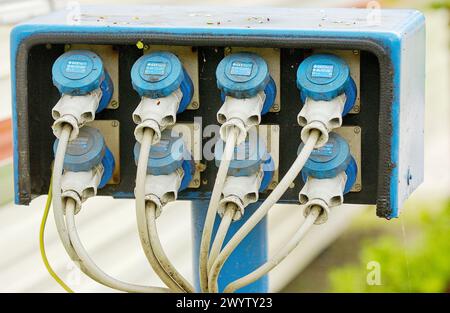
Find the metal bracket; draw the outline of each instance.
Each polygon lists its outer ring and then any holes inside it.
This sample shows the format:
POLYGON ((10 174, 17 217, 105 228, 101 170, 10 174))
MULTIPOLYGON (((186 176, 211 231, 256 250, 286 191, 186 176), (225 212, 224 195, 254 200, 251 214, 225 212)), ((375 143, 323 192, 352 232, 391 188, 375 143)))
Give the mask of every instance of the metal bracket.
POLYGON ((119 184, 120 180, 120 125, 119 121, 115 120, 95 120, 86 124, 87 125, 96 128, 101 132, 105 140, 106 145, 107 145, 114 157, 115 163, 115 168, 111 180, 106 184, 119 184))
POLYGON ((269 184, 268 189, 273 190, 277 185, 279 181, 279 135, 280 131, 279 125, 266 124, 268 125, 261 125, 257 126, 258 135, 265 139, 266 147, 267 150, 270 154, 273 160, 275 167, 275 169, 272 180, 269 184))
POLYGON ((355 160, 358 168, 356 180, 353 186, 349 192, 360 192, 362 189, 362 176, 361 171, 362 173, 361 162, 361 127, 357 126, 343 126, 333 130, 335 132, 345 138, 349 145, 351 153, 355 160))
POLYGON ((200 162, 202 158, 202 131, 199 123, 189 123, 177 122, 176 124, 167 128, 171 130, 180 134, 189 150, 193 159, 195 163, 195 171, 192 179, 188 187, 189 188, 199 188, 201 184, 201 173, 204 169, 202 164, 200 162))

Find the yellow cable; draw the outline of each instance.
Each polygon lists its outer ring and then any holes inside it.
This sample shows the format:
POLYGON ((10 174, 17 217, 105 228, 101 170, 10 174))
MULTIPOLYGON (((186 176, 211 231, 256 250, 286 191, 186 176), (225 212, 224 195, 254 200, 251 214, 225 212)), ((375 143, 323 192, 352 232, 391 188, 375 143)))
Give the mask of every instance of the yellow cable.
POLYGON ((51 266, 49 262, 45 251, 44 236, 46 223, 50 209, 52 201, 52 177, 51 177, 49 189, 46 203, 40 227, 39 236, 39 242, 41 257, 48 272, 53 278, 63 289, 69 293, 74 293, 74 291, 69 287, 66 284, 56 273, 51 266))

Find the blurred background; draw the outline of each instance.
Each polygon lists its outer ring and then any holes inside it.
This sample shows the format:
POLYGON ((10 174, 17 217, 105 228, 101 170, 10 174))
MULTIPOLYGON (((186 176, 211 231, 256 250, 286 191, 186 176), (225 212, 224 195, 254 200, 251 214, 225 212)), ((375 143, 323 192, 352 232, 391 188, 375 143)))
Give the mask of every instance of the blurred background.
MULTIPOLYGON (((316 227, 292 255, 276 268, 270 275, 270 291, 295 292, 450 292, 450 182, 449 29, 450 0, 392 0, 378 1, 326 0, 246 0, 245 6, 316 7, 353 7, 410 8, 420 9, 426 15, 427 33, 425 144, 425 181, 404 206, 400 218, 388 221, 376 217, 374 207, 345 205, 332 215, 326 227, 316 227), (374 270, 379 270, 380 276, 373 276, 374 270)), ((0 252, 0 292, 62 292, 61 288, 48 275, 39 256, 38 233, 40 220, 44 209, 45 197, 36 198, 29 207, 12 205, 13 189, 9 33, 13 26, 32 17, 72 5, 74 1, 54 0, 0 0, 0 252)), ((141 250, 135 226, 133 201, 98 197, 87 202, 86 207, 78 217, 80 235, 94 260, 111 275, 124 280, 144 284, 161 284, 150 269, 141 250)), ((191 263, 190 216, 189 203, 182 202, 168 210, 158 221, 164 246, 168 255, 184 275, 194 277, 191 263)), ((57 237, 53 219, 49 218, 46 242, 50 261, 61 276, 77 292, 108 292, 113 291, 97 284, 79 272, 66 255, 57 237)), ((278 205, 269 215, 269 245, 272 252, 291 235, 303 218, 296 206, 278 205)), ((201 1, 183 1, 179 0, 151 1, 129 0, 127 4, 202 4, 201 1)), ((240 0, 210 0, 207 4, 244 5, 240 0)), ((109 0, 85 0, 76 2, 83 4, 109 4, 122 2, 109 0)))

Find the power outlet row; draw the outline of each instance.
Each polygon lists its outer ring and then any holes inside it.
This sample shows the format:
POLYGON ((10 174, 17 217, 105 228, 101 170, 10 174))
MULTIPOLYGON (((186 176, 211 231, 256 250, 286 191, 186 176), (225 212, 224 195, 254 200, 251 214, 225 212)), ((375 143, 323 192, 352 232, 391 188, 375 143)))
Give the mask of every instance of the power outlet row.
MULTIPOLYGON (((186 109, 193 110, 198 109, 200 105, 199 86, 199 74, 198 53, 197 49, 187 46, 166 46, 156 45, 148 46, 144 45, 143 49, 145 54, 157 51, 170 51, 178 56, 192 79, 194 87, 194 94, 192 100, 186 109)), ((202 162, 202 131, 200 123, 176 123, 172 128, 181 134, 196 163, 196 169, 189 188, 199 188, 203 182, 200 175, 206 166, 202 162)), ((109 184, 118 184, 120 180, 120 123, 116 120, 96 120, 89 125, 99 129, 105 135, 105 140, 110 148, 116 160, 116 168, 113 176, 109 184)), ((96 53, 101 57, 105 67, 110 75, 114 85, 117 86, 119 81, 118 66, 119 58, 118 51, 109 45, 78 45, 66 45, 66 50, 81 49, 87 49, 96 53)), ((225 55, 245 51, 257 53, 266 60, 272 77, 279 91, 281 86, 280 59, 280 50, 276 48, 227 47, 224 50, 225 55)), ((273 179, 269 185, 269 189, 274 189, 279 181, 278 169, 279 161, 279 125, 259 125, 258 130, 259 135, 265 140, 266 146, 275 163, 275 171, 273 179)), ((359 93, 360 79, 360 53, 356 50, 315 50, 314 53, 333 53, 343 58, 349 65, 352 77, 357 85, 358 94, 354 108, 349 112, 353 114, 360 113, 361 105, 359 93)), ((359 126, 345 126, 334 130, 348 141, 353 155, 357 163, 358 169, 361 169, 361 130, 359 126)), ((108 109, 117 109, 119 105, 119 88, 115 88, 108 109)), ((358 176, 351 192, 359 192, 362 188, 361 170, 358 170, 358 176)), ((281 108, 280 92, 278 92, 271 112, 279 112, 281 108)))

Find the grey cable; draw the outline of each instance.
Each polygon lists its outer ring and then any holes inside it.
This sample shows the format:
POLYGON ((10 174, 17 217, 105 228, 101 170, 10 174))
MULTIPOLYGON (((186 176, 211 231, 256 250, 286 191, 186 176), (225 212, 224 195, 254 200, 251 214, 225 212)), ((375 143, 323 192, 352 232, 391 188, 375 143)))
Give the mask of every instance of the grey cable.
POLYGON ((203 292, 208 292, 208 258, 213 228, 218 206, 225 181, 228 171, 229 165, 233 155, 238 131, 240 131, 235 127, 230 130, 226 140, 224 151, 217 174, 209 204, 202 234, 199 256, 199 264, 200 286, 203 292))
POLYGON ((217 280, 222 267, 228 258, 234 250, 240 243, 252 230, 267 214, 273 206, 281 197, 298 175, 309 157, 319 137, 320 132, 316 130, 312 130, 309 137, 302 150, 286 174, 277 186, 268 197, 246 222, 229 241, 216 259, 209 273, 208 282, 208 288, 210 292, 218 293, 218 287, 217 280))
POLYGON ((75 205, 75 201, 69 197, 66 201, 66 220, 68 232, 71 244, 78 256, 80 261, 83 265, 84 270, 88 276, 100 283, 111 288, 125 292, 146 293, 164 293, 171 292, 171 290, 167 288, 144 286, 123 282, 112 277, 100 269, 90 257, 88 253, 85 249, 79 237, 76 227, 74 215, 75 205))
POLYGON ((208 260, 208 272, 209 272, 215 260, 219 254, 228 231, 231 224, 237 208, 234 203, 228 203, 222 218, 211 248, 208 260))
POLYGON ((288 242, 288 243, 277 252, 274 257, 256 269, 252 272, 245 276, 232 282, 225 287, 224 292, 226 293, 230 293, 234 292, 239 289, 252 283, 259 279, 265 275, 274 268, 286 258, 298 245, 314 224, 314 223, 321 212, 322 208, 318 206, 314 206, 305 220, 294 235, 288 242))
POLYGON ((72 246, 71 245, 65 221, 62 201, 61 184, 63 172, 63 168, 64 160, 69 140, 72 130, 72 126, 69 124, 65 124, 62 128, 58 143, 53 166, 53 183, 52 188, 53 200, 52 198, 55 223, 58 231, 59 236, 64 247, 71 259, 77 262, 77 255, 72 246))
POLYGON ((188 280, 183 277, 176 269, 164 252, 157 230, 156 219, 156 207, 154 203, 149 203, 146 210, 150 244, 156 257, 166 273, 182 288, 187 292, 194 293, 195 291, 194 287, 190 284, 188 280))
POLYGON ((185 290, 176 283, 164 269, 155 255, 151 245, 150 244, 150 239, 147 222, 145 198, 145 182, 147 174, 147 169, 149 153, 154 133, 153 129, 148 128, 144 128, 137 168, 135 193, 136 199, 136 212, 137 224, 142 247, 147 258, 154 271, 169 288, 177 292, 185 292, 185 290))

